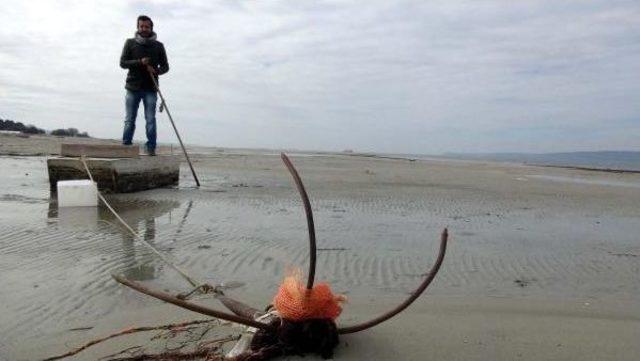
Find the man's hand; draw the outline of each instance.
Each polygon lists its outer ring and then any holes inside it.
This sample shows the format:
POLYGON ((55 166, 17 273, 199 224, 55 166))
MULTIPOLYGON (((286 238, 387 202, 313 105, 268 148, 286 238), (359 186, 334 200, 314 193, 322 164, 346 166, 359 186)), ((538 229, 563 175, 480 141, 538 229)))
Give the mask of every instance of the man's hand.
POLYGON ((150 65, 147 65, 146 67, 148 72, 154 75, 158 74, 157 73, 156 69, 150 65))
POLYGON ((148 66, 149 64, 150 59, 149 57, 145 57, 141 59, 141 64, 145 66, 148 66))

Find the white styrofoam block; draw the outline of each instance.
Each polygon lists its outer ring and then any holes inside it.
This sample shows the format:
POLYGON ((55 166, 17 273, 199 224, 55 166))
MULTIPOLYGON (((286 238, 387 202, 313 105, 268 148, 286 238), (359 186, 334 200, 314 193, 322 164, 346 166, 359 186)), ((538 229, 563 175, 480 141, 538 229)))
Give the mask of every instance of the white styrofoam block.
POLYGON ((66 181, 58 181, 57 184, 58 207, 70 207, 97 206, 98 200, 96 183, 89 180, 68 180, 66 181))

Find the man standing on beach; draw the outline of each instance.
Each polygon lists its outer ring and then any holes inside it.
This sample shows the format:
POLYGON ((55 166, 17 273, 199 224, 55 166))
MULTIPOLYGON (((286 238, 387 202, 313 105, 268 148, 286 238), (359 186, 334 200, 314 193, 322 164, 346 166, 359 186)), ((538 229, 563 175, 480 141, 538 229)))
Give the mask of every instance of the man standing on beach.
POLYGON ((156 121, 155 117, 157 97, 157 90, 151 76, 157 81, 159 75, 167 73, 169 69, 166 53, 163 44, 156 40, 157 36, 153 29, 153 22, 149 17, 142 15, 137 18, 137 30, 134 37, 126 40, 120 59, 120 67, 128 70, 125 87, 126 91, 125 106, 126 114, 123 137, 123 145, 131 145, 135 129, 135 124, 140 100, 144 105, 144 114, 146 122, 146 134, 147 138, 146 149, 149 155, 155 155, 156 143, 156 121))

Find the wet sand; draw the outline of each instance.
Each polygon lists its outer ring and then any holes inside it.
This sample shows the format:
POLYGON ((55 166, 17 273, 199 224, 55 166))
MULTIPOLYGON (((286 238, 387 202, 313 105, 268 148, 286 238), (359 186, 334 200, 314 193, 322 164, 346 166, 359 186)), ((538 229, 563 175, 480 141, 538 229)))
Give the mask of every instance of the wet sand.
MULTIPOLYGON (((401 315, 369 331, 342 337, 335 359, 422 360, 543 360, 635 360, 640 351, 640 243, 638 237, 640 225, 640 175, 464 161, 382 159, 349 155, 289 153, 307 186, 314 210, 319 251, 316 280, 327 281, 350 299, 337 323, 347 325, 373 317, 402 301, 434 262, 441 228, 449 226, 451 241, 442 270, 424 296, 401 315)), ((88 340, 133 325, 154 325, 172 321, 204 318, 125 289, 109 277, 118 272, 145 284, 178 293, 189 286, 173 271, 123 231, 105 209, 80 212, 57 208, 48 191, 45 157, 2 156, 0 202, 0 305, 0 360, 32 360, 59 353, 88 340), (89 326, 90 330, 72 331, 68 329, 89 326)), ((225 282, 240 285, 228 293, 261 308, 270 301, 287 267, 306 267, 308 255, 306 225, 300 199, 276 152, 197 148, 194 161, 203 187, 196 189, 186 164, 182 169, 180 188, 108 196, 116 208, 144 237, 191 274, 213 283, 225 282)), ((126 340, 107 344, 77 356, 77 360, 92 360, 126 347, 126 340)), ((238 332, 237 328, 221 327, 220 332, 238 332)), ((204 298, 198 301, 215 305, 215 301, 204 298)))

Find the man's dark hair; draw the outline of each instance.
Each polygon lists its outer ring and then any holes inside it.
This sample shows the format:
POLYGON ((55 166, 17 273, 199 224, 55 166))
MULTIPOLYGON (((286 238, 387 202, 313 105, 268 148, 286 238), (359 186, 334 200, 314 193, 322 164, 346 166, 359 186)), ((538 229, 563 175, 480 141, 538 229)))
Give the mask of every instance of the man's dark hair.
POLYGON ((148 16, 144 15, 140 15, 137 19, 136 26, 137 29, 139 25, 140 20, 141 21, 146 21, 150 22, 152 30, 153 28, 153 21, 148 16))

